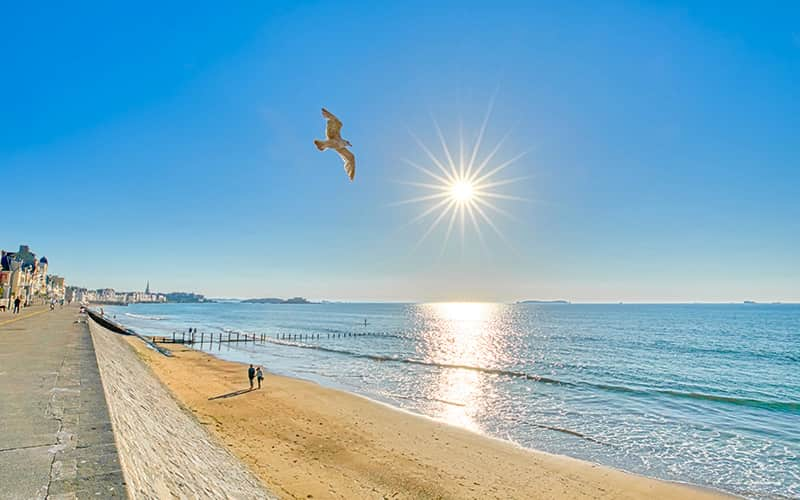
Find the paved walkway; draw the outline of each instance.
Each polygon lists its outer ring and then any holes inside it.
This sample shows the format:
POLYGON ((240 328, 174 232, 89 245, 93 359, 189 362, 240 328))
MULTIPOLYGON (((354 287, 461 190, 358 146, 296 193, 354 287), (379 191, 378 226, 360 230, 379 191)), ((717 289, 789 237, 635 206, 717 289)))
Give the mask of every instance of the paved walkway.
POLYGON ((68 307, 51 312, 44 306, 25 309, 21 314, 0 313, 0 499, 28 499, 103 498, 127 495, 91 336, 85 323, 75 323, 78 308, 68 307))

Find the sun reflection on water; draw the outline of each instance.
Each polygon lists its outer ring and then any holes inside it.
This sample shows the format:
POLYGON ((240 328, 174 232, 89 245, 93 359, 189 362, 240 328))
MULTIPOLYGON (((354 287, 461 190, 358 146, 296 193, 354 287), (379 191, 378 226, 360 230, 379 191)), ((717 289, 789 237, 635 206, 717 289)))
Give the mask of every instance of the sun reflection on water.
MULTIPOLYGON (((495 366, 498 359, 495 338, 498 334, 497 327, 497 318, 502 306, 498 304, 480 303, 437 303, 421 306, 427 327, 426 340, 420 353, 427 362, 468 367, 480 367, 495 366)), ((479 431, 476 416, 488 402, 491 385, 485 382, 485 376, 478 371, 458 368, 442 368, 430 388, 429 398, 437 403, 434 409, 435 416, 455 425, 479 431)))

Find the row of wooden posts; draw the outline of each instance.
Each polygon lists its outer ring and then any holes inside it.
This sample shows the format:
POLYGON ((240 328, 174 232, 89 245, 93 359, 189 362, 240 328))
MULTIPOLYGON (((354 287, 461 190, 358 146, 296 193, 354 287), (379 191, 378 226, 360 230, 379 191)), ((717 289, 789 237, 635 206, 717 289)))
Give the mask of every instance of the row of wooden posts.
MULTIPOLYGON (((190 333, 184 332, 173 332, 171 337, 153 337, 153 342, 158 343, 168 343, 191 344, 199 343, 202 347, 203 344, 246 342, 256 343, 257 342, 263 343, 269 339, 268 334, 251 334, 236 332, 216 333, 194 332, 190 333)), ((279 333, 274 335, 274 340, 313 340, 354 337, 373 336, 380 336, 380 334, 356 333, 351 333, 303 334, 295 334, 279 333)))

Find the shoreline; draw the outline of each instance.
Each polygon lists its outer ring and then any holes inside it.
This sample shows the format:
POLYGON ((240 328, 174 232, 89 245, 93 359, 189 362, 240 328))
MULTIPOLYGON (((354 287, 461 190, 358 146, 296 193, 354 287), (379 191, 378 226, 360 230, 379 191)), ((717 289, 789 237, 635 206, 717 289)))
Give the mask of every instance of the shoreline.
MULTIPOLYGON (((301 382, 315 385, 323 389, 342 392, 350 396, 366 400, 370 404, 379 405, 390 411, 397 412, 408 417, 426 420, 432 423, 442 425, 473 434, 480 438, 498 443, 499 445, 512 447, 524 452, 548 456, 558 459, 574 460, 583 464, 593 467, 605 468, 641 479, 651 481, 655 481, 689 488, 693 491, 715 495, 719 498, 739 499, 744 497, 723 490, 708 486, 700 485, 686 481, 662 479, 645 475, 619 468, 608 466, 601 463, 528 447, 511 440, 499 437, 477 430, 463 428, 432 416, 397 406, 387 402, 341 388, 326 386, 315 381, 296 376, 276 374, 265 370, 265 374, 295 380, 301 382)), ((221 361, 240 365, 244 370, 247 364, 238 362, 225 360, 213 355, 187 347, 197 352, 201 352, 221 361)))
POLYGON ((289 498, 374 498, 383 495, 395 498, 641 498, 656 496, 660 498, 735 498, 726 492, 688 483, 656 479, 565 456, 528 448, 510 441, 466 429, 359 394, 324 386, 307 380, 268 373, 262 391, 242 391, 247 388, 245 364, 225 360, 187 346, 171 346, 172 358, 160 356, 136 338, 125 339, 181 404, 254 471, 269 488, 289 498), (197 377, 201 373, 217 380, 204 383, 209 377, 197 377))
MULTIPOLYGON (((274 374, 268 371, 269 375, 278 376, 316 385, 324 389, 342 392, 350 396, 361 398, 372 404, 379 405, 390 411, 397 412, 408 417, 426 420, 432 423, 442 425, 473 434, 480 438, 495 442, 502 446, 509 446, 524 452, 543 455, 559 459, 573 460, 592 467, 604 468, 645 480, 661 482, 689 488, 696 491, 718 495, 722 498, 745 498, 723 490, 708 486, 700 485, 686 481, 662 479, 645 475, 619 468, 608 466, 601 463, 588 460, 528 447, 511 440, 499 437, 477 430, 463 428, 440 419, 404 408, 358 393, 333 387, 328 387, 314 381, 293 376, 274 374)), ((246 367, 244 363, 231 362, 246 367)))

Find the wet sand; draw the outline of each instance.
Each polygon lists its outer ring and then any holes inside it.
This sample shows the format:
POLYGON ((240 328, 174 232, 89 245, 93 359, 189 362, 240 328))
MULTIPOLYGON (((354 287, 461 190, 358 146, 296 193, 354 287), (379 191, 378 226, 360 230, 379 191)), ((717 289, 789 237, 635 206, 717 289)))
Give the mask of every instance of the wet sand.
POLYGON ((246 463, 271 490, 285 498, 496 498, 500 499, 571 498, 725 498, 718 492, 651 479, 575 459, 528 450, 420 416, 414 415, 346 392, 325 388, 310 382, 268 374, 262 390, 247 391, 246 365, 226 361, 177 345, 171 359, 158 354, 133 337, 125 339, 181 403, 192 411, 196 418, 246 463))

